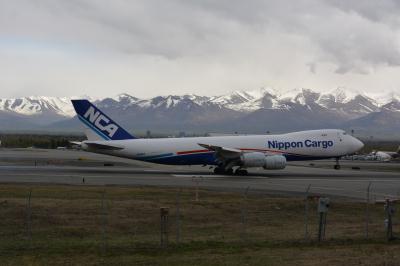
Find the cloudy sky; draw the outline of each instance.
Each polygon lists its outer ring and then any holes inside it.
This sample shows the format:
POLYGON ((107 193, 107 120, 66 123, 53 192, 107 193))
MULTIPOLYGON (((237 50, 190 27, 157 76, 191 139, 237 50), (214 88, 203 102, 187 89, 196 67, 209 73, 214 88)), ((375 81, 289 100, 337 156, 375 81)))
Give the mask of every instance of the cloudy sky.
POLYGON ((222 94, 233 90, 266 87, 281 89, 304 87, 325 91, 341 86, 362 91, 400 91, 400 1, 300 0, 293 1, 243 0, 112 0, 0 0, 0 98, 33 95, 64 96, 80 95, 107 96, 125 92, 141 97, 149 97, 158 95, 192 93, 208 95, 222 94))

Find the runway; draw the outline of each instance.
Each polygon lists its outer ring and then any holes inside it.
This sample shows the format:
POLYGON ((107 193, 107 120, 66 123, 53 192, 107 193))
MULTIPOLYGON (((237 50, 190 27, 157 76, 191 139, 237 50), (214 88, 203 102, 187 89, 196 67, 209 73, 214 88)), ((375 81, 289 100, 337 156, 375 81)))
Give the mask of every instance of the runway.
POLYGON ((0 149, 0 183, 36 183, 86 185, 120 185, 186 187, 195 187, 231 191, 248 189, 260 192, 283 194, 303 194, 310 185, 310 194, 316 194, 348 197, 358 199, 365 199, 367 187, 371 181, 371 193, 372 199, 380 200, 388 197, 393 198, 400 197, 400 173, 396 170, 397 165, 388 164, 387 169, 395 169, 391 171, 380 171, 384 165, 380 164, 374 172, 374 163, 358 162, 343 162, 343 170, 338 170, 319 168, 325 165, 329 165, 330 161, 318 162, 313 162, 310 168, 310 162, 296 163, 283 170, 272 171, 260 169, 251 169, 248 176, 236 176, 214 175, 208 167, 190 166, 169 166, 157 165, 78 151, 20 149, 16 150, 0 149), (355 166, 361 170, 351 170, 355 166))

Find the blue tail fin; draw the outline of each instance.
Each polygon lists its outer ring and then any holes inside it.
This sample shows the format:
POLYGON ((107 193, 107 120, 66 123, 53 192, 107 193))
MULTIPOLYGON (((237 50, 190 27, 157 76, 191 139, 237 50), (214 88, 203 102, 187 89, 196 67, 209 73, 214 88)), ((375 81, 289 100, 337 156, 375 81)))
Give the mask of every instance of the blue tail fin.
POLYGON ((95 106, 87 100, 72 100, 72 103, 79 119, 83 123, 90 129, 100 137, 105 140, 114 140, 135 139, 135 137, 130 134, 111 119, 107 116, 95 106))

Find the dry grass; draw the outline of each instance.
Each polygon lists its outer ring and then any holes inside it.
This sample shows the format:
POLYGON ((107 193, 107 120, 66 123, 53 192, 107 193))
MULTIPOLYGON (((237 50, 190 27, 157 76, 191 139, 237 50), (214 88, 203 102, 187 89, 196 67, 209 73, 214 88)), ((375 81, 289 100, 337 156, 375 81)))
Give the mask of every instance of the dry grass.
MULTIPOLYGON (((310 201, 309 224, 310 240, 304 241, 304 199, 294 197, 280 197, 250 193, 246 200, 241 193, 229 193, 200 190, 200 201, 194 202, 194 190, 184 189, 180 194, 180 204, 181 244, 176 246, 177 197, 179 189, 169 188, 135 187, 54 186, 34 186, 3 184, 0 188, 0 265, 63 265, 67 264, 96 265, 100 264, 113 265, 129 264, 150 265, 180 265, 184 264, 201 265, 344 265, 398 265, 400 250, 397 242, 387 243, 384 239, 384 229, 383 224, 384 214, 382 205, 370 205, 370 239, 365 241, 365 204, 343 200, 334 199, 328 217, 326 241, 321 244, 315 242, 317 226, 316 202, 310 201), (169 249, 159 249, 160 229, 159 207, 169 207, 169 249), (31 209, 31 220, 27 218, 27 195, 32 188, 31 209), (31 224, 31 236, 29 232, 29 220, 31 224), (106 199, 102 203, 103 192, 106 199)), ((396 224, 394 231, 400 233, 400 226, 396 224)))

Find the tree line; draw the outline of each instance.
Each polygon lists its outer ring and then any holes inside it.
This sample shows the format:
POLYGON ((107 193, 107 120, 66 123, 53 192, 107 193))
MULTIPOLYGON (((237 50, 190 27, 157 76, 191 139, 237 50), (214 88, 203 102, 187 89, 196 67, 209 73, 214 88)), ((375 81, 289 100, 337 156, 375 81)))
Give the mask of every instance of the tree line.
POLYGON ((75 135, 55 135, 23 134, 0 134, 1 147, 10 148, 26 148, 30 147, 48 149, 54 149, 58 147, 71 147, 70 141, 81 141, 85 139, 85 137, 80 135, 81 136, 75 135))

